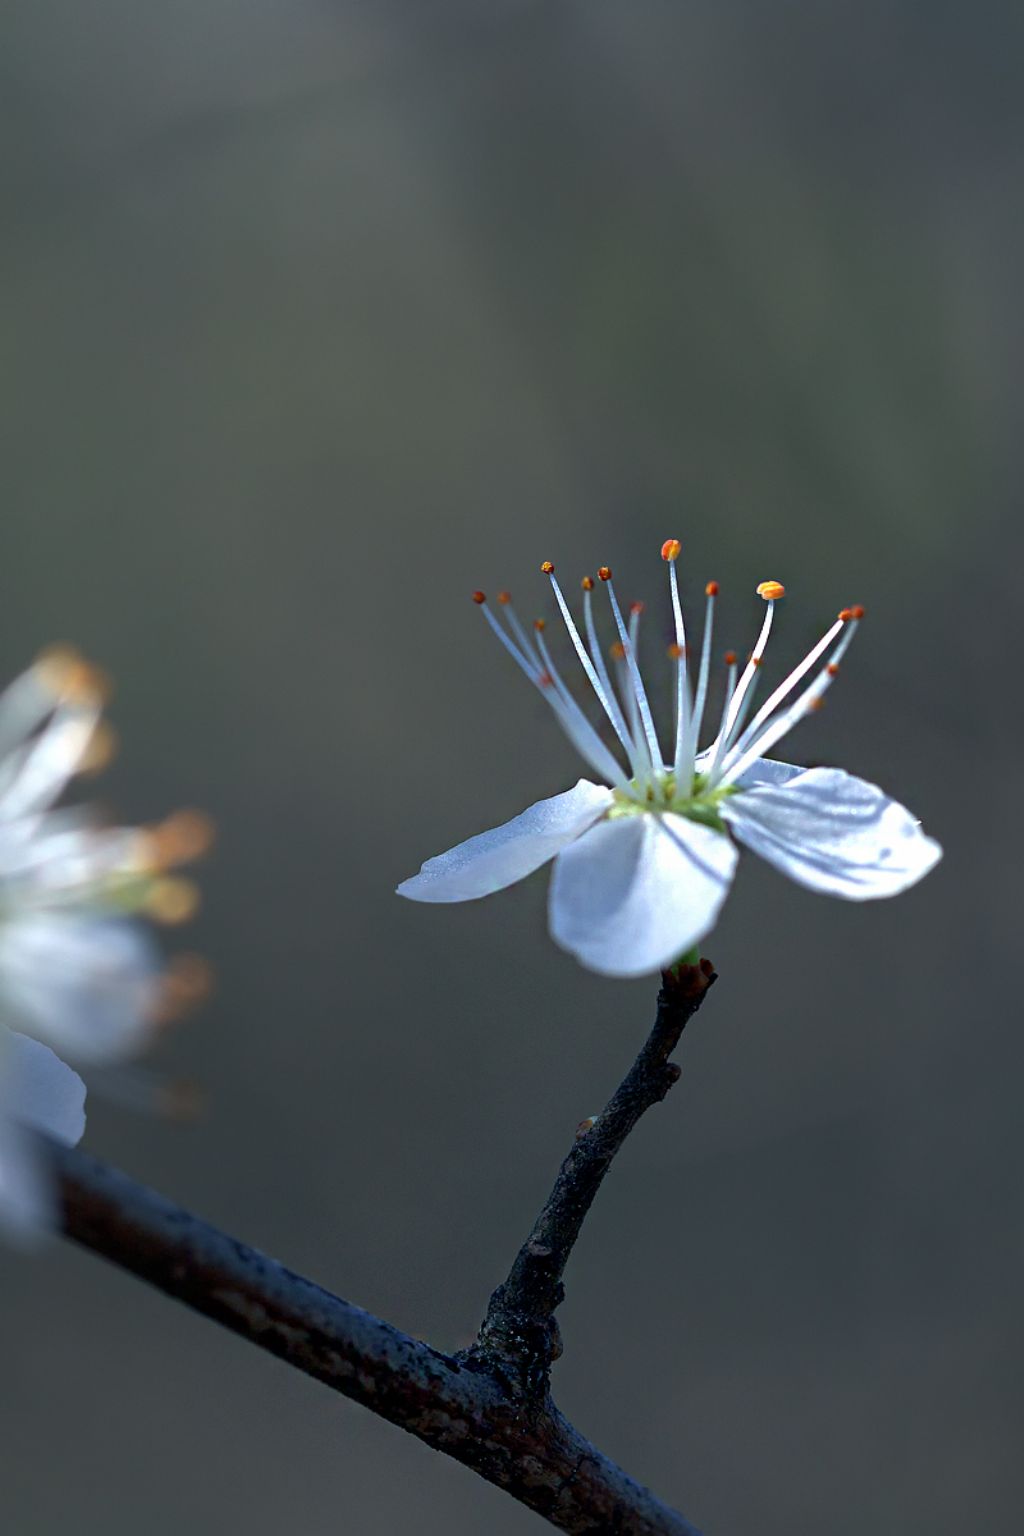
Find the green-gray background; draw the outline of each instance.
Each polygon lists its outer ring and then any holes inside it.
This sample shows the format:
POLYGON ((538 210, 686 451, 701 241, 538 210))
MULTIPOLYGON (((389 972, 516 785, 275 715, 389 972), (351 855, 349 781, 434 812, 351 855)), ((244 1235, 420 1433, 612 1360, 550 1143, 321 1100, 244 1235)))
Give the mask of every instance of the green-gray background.
MULTIPOLYGON (((221 832, 195 934, 220 974, 216 1001, 159 1054, 160 1067, 200 1078, 210 1109, 196 1126, 134 1117, 93 1097, 88 1145, 233 1231, 442 1347, 464 1343, 530 1221, 578 1119, 600 1106, 647 1030, 655 987, 586 975, 545 938, 543 878, 473 907, 424 909, 391 895, 421 859, 573 782, 573 754, 466 599, 473 586, 514 588, 528 616, 549 602, 537 564, 550 557, 573 578, 607 560, 649 605, 651 649, 666 635, 661 539, 678 533, 690 597, 713 575, 724 587, 722 644, 750 645, 763 577, 787 582, 772 661, 794 661, 842 602, 864 601, 870 615, 827 709, 790 749, 879 780, 916 810, 948 850, 938 871, 904 899, 858 908, 813 897, 747 860, 709 951, 722 980, 684 1047, 681 1088, 637 1132, 601 1196, 570 1271, 556 1391, 581 1428, 713 1534, 1017 1533, 1021 1500, 1021 1163, 1019 643, 1010 631, 1020 578, 1021 11, 1011 5, 730 0, 345 4, 328 0, 11 0, 2 18, 5 378, 0 622, 6 675, 50 639, 73 639, 115 673, 123 751, 103 790, 122 816, 143 819, 182 802, 209 807, 221 832)), ((86 1255, 56 1246, 36 1260, 0 1255, 0 1524, 13 1535, 525 1535, 540 1523, 473 1476, 86 1255)))

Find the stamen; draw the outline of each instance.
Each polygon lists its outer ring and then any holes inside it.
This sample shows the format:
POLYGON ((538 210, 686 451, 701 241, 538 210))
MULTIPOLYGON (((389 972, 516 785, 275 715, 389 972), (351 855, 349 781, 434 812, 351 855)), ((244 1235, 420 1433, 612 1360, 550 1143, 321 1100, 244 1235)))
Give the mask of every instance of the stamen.
POLYGON ((531 649, 527 643, 521 649, 506 632, 488 606, 483 593, 474 594, 474 600, 479 603, 482 612, 492 631, 520 668, 534 685, 540 686, 537 667, 531 658, 531 649))
POLYGON ((84 775, 94 775, 100 773, 108 767, 117 754, 119 743, 117 732, 106 720, 101 719, 97 723, 91 738, 84 752, 79 765, 79 772, 84 775))
MULTIPOLYGON (((559 692, 560 679, 537 631, 537 645, 548 671, 542 670, 533 658, 533 650, 519 624, 524 643, 521 649, 502 626, 484 601, 480 606, 491 629, 506 650, 551 707, 568 738, 595 772, 618 786, 628 790, 621 768, 562 684, 559 692)), ((507 609, 510 619, 515 616, 507 609)))
POLYGON ((713 624, 714 603, 719 591, 719 584, 713 580, 706 585, 706 611, 696 691, 688 735, 677 775, 677 784, 683 792, 688 791, 692 778, 707 697, 713 624))
POLYGON ((725 771, 730 772, 730 759, 735 760, 738 755, 744 752, 774 712, 828 648, 843 629, 844 625, 852 621, 852 610, 845 609, 803 660, 783 681, 773 692, 756 713, 748 726, 736 737, 725 763, 725 771))
POLYGON ((498 594, 498 600, 504 608, 506 621, 524 654, 532 661, 533 657, 533 648, 532 643, 512 604, 511 594, 506 590, 498 594))
POLYGON ((602 682, 601 677, 580 636, 550 562, 544 563, 551 568, 545 572, 549 577, 553 591, 571 640, 586 674, 610 723, 628 756, 632 759, 633 755, 630 743, 623 731, 622 717, 602 682))
MULTIPOLYGON (((730 753, 721 776, 724 782, 735 782, 758 758, 762 757, 804 717, 819 706, 823 696, 838 673, 840 662, 855 634, 858 624, 851 611, 851 620, 836 622, 844 630, 829 665, 825 667, 797 700, 763 728, 747 745, 742 739, 730 753)), ((788 692, 793 684, 793 678, 806 672, 809 659, 805 659, 777 693, 788 692)), ((827 637, 811 653, 812 657, 820 654, 827 637)), ((755 721, 745 737, 757 726, 755 721)), ((829 635, 838 631, 834 624, 829 635)))
POLYGON ((666 540, 662 547, 662 558, 669 564, 670 592, 676 637, 675 647, 677 664, 676 675, 676 734, 673 766, 677 784, 681 778, 688 736, 690 713, 690 698, 686 664, 687 652, 684 619, 679 593, 675 562, 681 552, 680 540, 674 538, 666 540))
POLYGON ((625 652, 625 657, 643 728, 654 769, 660 771, 664 762, 661 753, 647 696, 634 652, 612 584, 610 567, 601 567, 597 573, 607 587, 614 617, 625 652))
POLYGON ((152 919, 158 923, 174 926, 188 921, 195 915, 200 903, 199 888, 190 880, 173 876, 166 876, 155 879, 146 894, 143 904, 145 910, 152 919))
POLYGON ((725 755, 741 728, 753 696, 752 690, 772 625, 775 603, 784 590, 780 582, 770 581, 761 583, 756 590, 766 600, 767 608, 761 630, 723 719, 722 731, 713 746, 713 765, 711 770, 710 787, 714 787, 716 774, 725 755))
POLYGON ((602 741, 565 684, 555 665, 544 637, 544 620, 535 625, 537 647, 547 671, 546 681, 554 685, 555 697, 549 691, 546 695, 577 748, 597 772, 622 789, 626 788, 627 782, 625 774, 609 749, 602 741))
POLYGON ((592 592, 594 588, 593 579, 588 576, 583 578, 582 585, 584 596, 584 623, 590 655, 615 717, 612 722, 617 735, 626 750, 634 776, 642 777, 644 754, 635 747, 635 737, 622 713, 602 652, 593 615, 592 592))
POLYGON ((89 662, 70 646, 58 645, 44 649, 35 662, 36 676, 59 699, 80 705, 109 703, 112 687, 109 677, 98 667, 89 662))
POLYGON ((728 735, 730 713, 736 693, 737 657, 735 651, 727 651, 724 658, 728 671, 720 727, 714 746, 714 753, 709 774, 709 786, 713 787, 716 775, 722 758, 724 746, 728 735))
POLYGON ((181 864, 191 862, 204 856, 209 850, 214 840, 215 830, 213 820, 201 811, 185 809, 175 812, 156 825, 139 829, 138 857, 141 867, 151 872, 165 871, 181 864))

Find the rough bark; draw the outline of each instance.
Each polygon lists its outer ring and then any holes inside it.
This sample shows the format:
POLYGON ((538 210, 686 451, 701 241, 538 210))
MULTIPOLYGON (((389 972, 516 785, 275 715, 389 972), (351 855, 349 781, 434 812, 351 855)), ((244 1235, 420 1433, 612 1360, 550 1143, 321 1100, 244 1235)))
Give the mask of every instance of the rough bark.
POLYGON ((641 1114, 663 1098, 680 1074, 668 1059, 715 976, 708 962, 680 968, 664 976, 655 1025, 639 1056, 602 1113, 581 1130, 507 1279, 494 1293, 475 1345, 460 1356, 446 1356, 268 1258, 117 1171, 76 1150, 54 1147, 66 1235, 464 1464, 565 1532, 638 1536, 700 1536, 695 1527, 609 1460, 560 1414, 549 1393, 549 1368, 559 1352, 555 1310, 564 1296, 562 1275, 587 1212, 613 1159, 641 1114))

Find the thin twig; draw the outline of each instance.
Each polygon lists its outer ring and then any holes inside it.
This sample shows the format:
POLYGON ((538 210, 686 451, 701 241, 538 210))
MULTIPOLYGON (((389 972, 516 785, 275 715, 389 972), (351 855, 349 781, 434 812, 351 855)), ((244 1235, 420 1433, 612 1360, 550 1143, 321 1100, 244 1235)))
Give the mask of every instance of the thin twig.
POLYGON ((510 1383, 530 1398, 547 1391, 550 1366, 562 1351, 555 1310, 564 1298, 563 1274, 584 1220, 615 1155, 641 1116, 664 1097, 680 1076, 680 1068, 669 1060, 685 1028, 717 976, 706 959, 698 967, 682 966, 663 976, 655 1024, 637 1059, 599 1116, 580 1127, 575 1144, 562 1164, 549 1197, 514 1262, 507 1279, 494 1292, 476 1342, 467 1355, 470 1363, 480 1358, 492 1368, 502 1365, 510 1383))
POLYGON ((630 1071, 596 1122, 582 1134, 559 1172, 554 1188, 505 1284, 494 1293, 477 1345, 461 1357, 448 1357, 289 1270, 129 1178, 78 1150, 50 1147, 58 1174, 66 1235, 466 1465, 565 1532, 627 1536, 700 1536, 695 1527, 611 1462, 561 1415, 548 1393, 548 1370, 557 1350, 553 1313, 563 1295, 561 1276, 588 1209, 614 1156, 639 1117, 666 1094, 680 1071, 667 1060, 714 977, 708 963, 664 976, 655 1027, 630 1071))

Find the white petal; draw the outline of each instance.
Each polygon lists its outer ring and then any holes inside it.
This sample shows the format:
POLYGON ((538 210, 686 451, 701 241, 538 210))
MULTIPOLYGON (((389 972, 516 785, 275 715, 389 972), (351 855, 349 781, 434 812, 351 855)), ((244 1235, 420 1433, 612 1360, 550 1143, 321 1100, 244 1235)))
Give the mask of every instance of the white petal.
POLYGON ((818 768, 805 771, 780 785, 763 785, 725 799, 720 810, 739 840, 801 884, 815 890, 857 901, 896 895, 922 878, 941 857, 941 847, 921 831, 920 824, 909 811, 874 785, 837 769, 818 768))
POLYGON ((32 1134, 0 1108, 0 1233, 21 1243, 29 1243, 53 1223, 53 1195, 43 1160, 32 1134))
POLYGON ((741 787, 752 787, 760 785, 782 785, 799 775, 807 771, 804 767, 766 758, 758 758, 741 774, 736 782, 741 787))
POLYGON ((76 1145, 85 1129, 85 1086, 80 1077, 51 1050, 40 1042, 0 1026, 0 1073, 4 1074, 3 1099, 6 1111, 17 1120, 45 1133, 68 1145, 76 1145))
MULTIPOLYGON (((758 758, 751 765, 738 779, 737 783, 744 787, 762 784, 782 784, 807 770, 803 767, 767 758, 758 758)), ((712 754, 710 750, 701 754, 695 762, 695 770, 699 773, 707 773, 711 766, 712 754)))
POLYGON ((571 791, 538 802, 508 823, 473 837, 425 863, 418 874, 399 885, 398 894, 423 902, 454 902, 479 898, 509 886, 539 868, 594 824, 612 804, 613 796, 609 789, 581 779, 571 791))
POLYGON ((85 1127, 85 1088, 80 1078, 44 1045, 0 1026, 0 1228, 10 1237, 26 1242, 53 1223, 53 1195, 45 1164, 32 1132, 40 1130, 71 1146, 79 1140, 85 1127))
POLYGON ((738 855, 728 836, 676 814, 637 814, 603 821, 558 856, 553 873, 549 907, 552 938, 590 968, 606 975, 635 976, 665 968, 698 942, 712 928, 729 887, 738 855))
POLYGON ((0 926, 0 992, 11 1025, 49 1042, 74 1060, 112 1060, 137 1050, 148 1037, 159 988, 160 956, 148 930, 125 919, 86 917, 73 914, 46 912, 15 918, 0 926))

